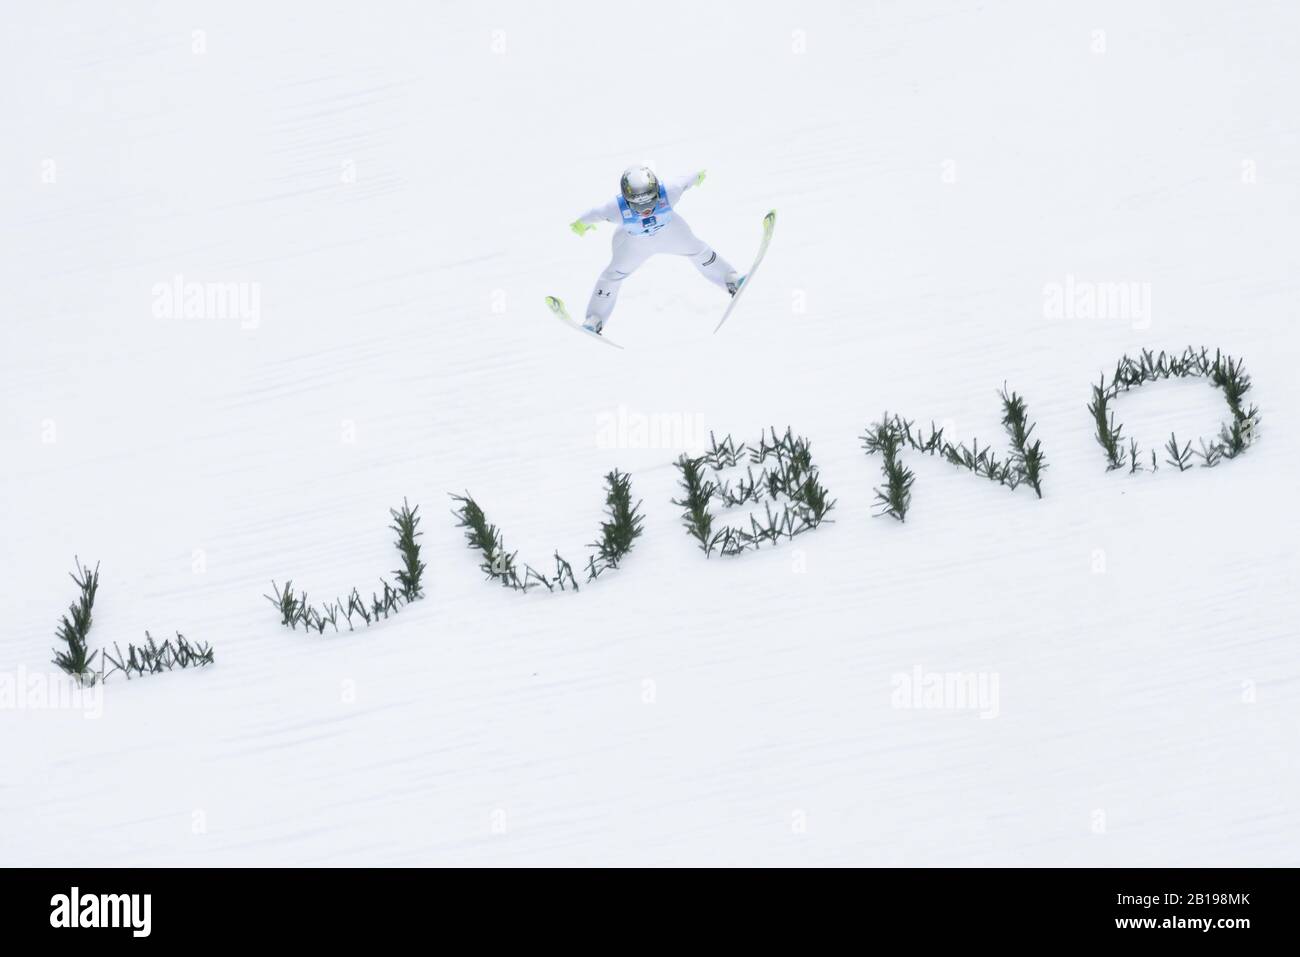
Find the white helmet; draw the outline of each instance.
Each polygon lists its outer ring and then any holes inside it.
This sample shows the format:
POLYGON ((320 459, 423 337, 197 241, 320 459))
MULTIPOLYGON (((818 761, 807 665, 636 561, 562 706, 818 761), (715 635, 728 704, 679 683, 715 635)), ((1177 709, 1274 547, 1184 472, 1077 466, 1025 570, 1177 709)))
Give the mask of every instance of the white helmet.
POLYGON ((620 181, 620 192, 631 208, 640 214, 645 214, 653 210, 659 199, 659 182, 654 172, 645 166, 633 166, 624 171, 620 181))

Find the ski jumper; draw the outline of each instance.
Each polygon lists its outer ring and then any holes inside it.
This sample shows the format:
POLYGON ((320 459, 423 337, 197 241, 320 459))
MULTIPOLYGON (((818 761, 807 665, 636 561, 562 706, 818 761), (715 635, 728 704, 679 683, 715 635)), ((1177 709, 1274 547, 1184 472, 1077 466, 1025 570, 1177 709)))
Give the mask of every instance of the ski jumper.
POLYGON ((644 216, 632 210, 622 195, 583 214, 579 220, 588 224, 604 221, 616 224, 610 263, 599 275, 586 311, 587 324, 602 327, 613 311, 622 282, 650 257, 657 254, 669 254, 689 257, 698 270, 713 283, 725 289, 727 276, 733 272, 732 266, 705 243, 697 238, 675 208, 683 193, 696 182, 693 175, 666 182, 660 181, 659 198, 654 209, 644 216))

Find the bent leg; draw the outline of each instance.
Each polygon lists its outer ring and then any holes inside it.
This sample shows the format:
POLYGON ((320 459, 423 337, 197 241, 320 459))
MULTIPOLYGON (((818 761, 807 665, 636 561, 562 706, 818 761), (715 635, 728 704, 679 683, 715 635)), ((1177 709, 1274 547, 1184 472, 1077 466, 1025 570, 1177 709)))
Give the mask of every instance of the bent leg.
POLYGON ((598 332, 608 320, 615 306, 622 281, 639 267, 652 252, 643 241, 620 230, 613 236, 611 261, 598 277, 587 307, 584 325, 598 332))
POLYGON ((687 224, 680 216, 676 216, 673 221, 660 234, 666 234, 663 251, 688 257, 705 278, 724 289, 728 288, 728 280, 734 281, 735 271, 729 262, 719 255, 710 246, 698 239, 687 224))

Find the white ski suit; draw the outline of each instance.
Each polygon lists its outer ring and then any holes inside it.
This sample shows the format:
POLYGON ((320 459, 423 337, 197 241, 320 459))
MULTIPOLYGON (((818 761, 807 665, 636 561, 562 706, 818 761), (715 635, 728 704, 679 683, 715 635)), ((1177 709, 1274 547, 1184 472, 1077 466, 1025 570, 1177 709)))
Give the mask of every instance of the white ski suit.
POLYGON ((587 308, 585 326, 599 330, 612 313, 622 282, 650 257, 660 253, 688 256, 700 272, 713 283, 725 289, 728 277, 733 271, 732 266, 696 236, 675 208, 683 193, 697 182, 694 175, 661 182, 660 200, 654 211, 643 217, 631 210, 617 198, 584 213, 579 220, 589 226, 601 221, 613 223, 618 227, 613 235, 611 261, 598 278, 587 308))

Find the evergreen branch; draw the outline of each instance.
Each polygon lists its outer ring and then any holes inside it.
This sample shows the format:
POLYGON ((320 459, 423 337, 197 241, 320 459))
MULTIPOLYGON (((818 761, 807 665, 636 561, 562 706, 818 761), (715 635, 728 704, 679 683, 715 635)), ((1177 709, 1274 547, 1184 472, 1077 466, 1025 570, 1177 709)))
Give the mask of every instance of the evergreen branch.
POLYGON ((697 540, 701 549, 709 557, 718 543, 718 537, 712 532, 713 516, 709 506, 718 485, 704 478, 703 467, 705 461, 703 457, 692 458, 682 453, 675 465, 681 473, 681 484, 684 494, 683 498, 672 500, 672 504, 683 509, 683 521, 689 534, 697 540))
POLYGON ((281 624, 294 630, 301 624, 308 633, 322 634, 328 626, 339 633, 339 618, 341 614, 350 632, 355 630, 354 616, 359 616, 367 627, 381 618, 386 619, 411 602, 424 596, 422 578, 426 566, 420 558, 418 506, 413 509, 404 498, 402 508, 389 509, 394 523, 389 526, 397 534, 396 547, 402 559, 402 568, 393 572, 397 580, 395 585, 380 577, 378 591, 373 591, 368 604, 355 586, 349 591, 346 602, 340 598, 318 606, 312 604, 306 591, 296 592, 290 579, 282 589, 272 580, 273 594, 263 596, 280 612, 281 624))
POLYGON ((1003 404, 1003 424, 1010 436, 1013 448, 1012 461, 1018 480, 1026 481, 1035 492, 1038 498, 1042 499, 1041 473, 1047 467, 1041 448, 1041 441, 1037 440, 1030 444, 1029 439, 1036 426, 1028 421, 1026 404, 1015 391, 1009 392, 1005 383, 1000 394, 1003 404))
MULTIPOLYGON (((1088 408, 1094 419, 1097 441, 1106 453, 1108 461, 1108 471, 1123 467, 1125 453, 1120 443, 1122 436, 1122 426, 1116 426, 1113 413, 1108 413, 1108 402, 1113 396, 1106 387, 1104 377, 1100 384, 1093 387, 1093 399, 1088 408)), ((1116 382, 1121 373, 1117 372, 1116 382)))
POLYGON ((1181 450, 1176 437, 1172 432, 1169 441, 1165 446, 1167 464, 1177 467, 1180 472, 1186 471, 1190 468, 1191 452, 1190 441, 1181 450))
POLYGON ((174 643, 169 638, 159 646, 147 630, 145 645, 128 644, 126 655, 115 642, 117 657, 105 652, 104 657, 114 666, 104 677, 121 671, 129 679, 134 675, 155 674, 176 669, 183 669, 206 666, 214 663, 214 648, 203 642, 191 642, 178 631, 174 643))
MULTIPOLYGON (((1125 354, 1117 363, 1109 385, 1103 376, 1100 385, 1093 387, 1093 401, 1088 408, 1094 419, 1098 441, 1107 453, 1108 470, 1118 468, 1124 462, 1124 451, 1119 445, 1121 429, 1115 425, 1113 413, 1107 411, 1107 402, 1120 393, 1150 382, 1173 378, 1204 378, 1222 391, 1230 412, 1230 420, 1222 426, 1216 440, 1210 442, 1200 439, 1200 452, 1190 453, 1190 443, 1179 448, 1175 439, 1165 445, 1168 463, 1186 472, 1189 453, 1200 457, 1204 467, 1213 467, 1225 459, 1235 458, 1253 443, 1259 420, 1258 407, 1244 403, 1252 382, 1241 361, 1216 350, 1212 358, 1205 346, 1198 350, 1190 346, 1178 355, 1144 349, 1136 359, 1125 354)), ((1129 452, 1130 473, 1141 470, 1135 460, 1136 444, 1130 440, 1129 452)), ((1152 471, 1158 470, 1157 454, 1152 450, 1152 471)))
POLYGON ((98 562, 92 571, 81 564, 78 558, 74 556, 76 571, 69 574, 78 587, 79 593, 75 602, 70 605, 67 613, 62 616, 56 632, 56 638, 64 643, 64 649, 54 648, 52 663, 84 684, 94 684, 96 680, 93 668, 98 651, 92 652, 88 650, 87 637, 92 624, 93 607, 99 584, 99 569, 98 562))
MULTIPOLYGON (((641 502, 631 505, 630 476, 616 469, 605 476, 606 488, 606 512, 609 520, 601 522, 601 540, 591 545, 597 552, 588 563, 588 582, 593 581, 607 568, 617 568, 622 560, 631 550, 635 541, 642 533, 643 517, 640 512, 641 502)), ((572 579, 572 569, 568 575, 572 579)))
POLYGON ((408 602, 423 597, 422 578, 426 566, 420 559, 420 546, 416 540, 422 534, 418 529, 420 519, 418 515, 418 505, 413 510, 404 498, 402 509, 390 509, 394 524, 390 527, 398 536, 396 544, 403 561, 403 567, 393 572, 401 589, 403 599, 408 602))
POLYGON ((875 493, 879 515, 888 514, 903 523, 910 504, 911 488, 916 476, 900 462, 899 451, 904 439, 904 430, 896 416, 892 422, 886 417, 872 428, 862 439, 869 455, 878 451, 883 457, 884 488, 876 488, 875 493))

